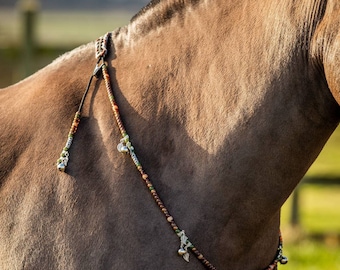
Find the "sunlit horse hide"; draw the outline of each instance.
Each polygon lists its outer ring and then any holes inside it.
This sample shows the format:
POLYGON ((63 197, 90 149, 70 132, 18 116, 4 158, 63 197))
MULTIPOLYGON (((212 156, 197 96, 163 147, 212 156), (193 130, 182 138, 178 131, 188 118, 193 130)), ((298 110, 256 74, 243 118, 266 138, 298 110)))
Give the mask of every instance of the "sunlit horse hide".
MULTIPOLYGON (((129 25, 114 31, 107 58, 112 85, 122 117, 141 162, 166 206, 191 240, 218 269, 265 269, 273 260, 277 250, 281 206, 308 169, 339 122, 340 82, 340 1, 285 0, 239 1, 217 0, 162 0, 152 2, 133 18, 129 25)), ((117 151, 120 135, 115 123, 102 78, 95 79, 84 105, 83 114, 70 154, 70 160, 65 173, 59 172, 55 163, 65 142, 72 120, 95 64, 94 47, 93 42, 66 54, 24 81, 0 91, 0 269, 182 269, 190 270, 205 269, 194 257, 187 263, 177 253, 179 241, 157 207, 128 156, 117 151)))

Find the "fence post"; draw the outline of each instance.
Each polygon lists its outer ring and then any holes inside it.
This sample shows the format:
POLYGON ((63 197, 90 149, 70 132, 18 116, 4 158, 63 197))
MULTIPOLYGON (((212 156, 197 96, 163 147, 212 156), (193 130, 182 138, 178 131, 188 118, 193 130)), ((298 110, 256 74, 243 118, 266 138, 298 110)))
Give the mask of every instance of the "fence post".
POLYGON ((33 64, 34 62, 34 56, 36 45, 35 35, 36 27, 36 20, 38 11, 40 6, 38 0, 19 0, 19 6, 21 17, 22 23, 22 38, 21 42, 23 62, 24 71, 24 76, 26 77, 32 74, 34 70, 33 64))
POLYGON ((292 206, 291 213, 290 222, 293 227, 296 227, 300 225, 300 217, 299 200, 299 196, 300 190, 299 185, 295 190, 292 195, 292 206))

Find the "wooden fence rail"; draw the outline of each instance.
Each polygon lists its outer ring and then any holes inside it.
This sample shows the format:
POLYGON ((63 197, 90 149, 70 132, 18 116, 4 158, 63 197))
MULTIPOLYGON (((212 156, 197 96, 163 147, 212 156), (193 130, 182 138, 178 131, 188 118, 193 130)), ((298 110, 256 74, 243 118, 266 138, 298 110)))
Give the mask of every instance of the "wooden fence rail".
POLYGON ((300 213, 300 209, 301 207, 300 202, 300 197, 301 189, 302 189, 304 185, 308 185, 329 186, 340 186, 340 178, 335 178, 313 177, 305 177, 297 187, 294 191, 292 195, 292 201, 290 215, 290 223, 293 227, 294 226, 300 225, 301 218, 300 213))

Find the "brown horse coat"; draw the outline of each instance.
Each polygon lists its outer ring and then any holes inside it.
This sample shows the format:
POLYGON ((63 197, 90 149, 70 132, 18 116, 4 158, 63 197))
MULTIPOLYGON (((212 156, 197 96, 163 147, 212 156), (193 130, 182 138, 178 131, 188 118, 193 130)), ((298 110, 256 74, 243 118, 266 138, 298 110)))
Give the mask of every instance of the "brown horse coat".
MULTIPOLYGON (((167 207, 191 240, 218 269, 265 269, 274 259, 278 243, 280 208, 316 157, 339 122, 340 87, 340 3, 335 0, 266 0, 260 1, 238 0, 161 0, 153 1, 134 18, 128 26, 115 31, 108 59, 114 91, 129 134, 142 163, 167 207)), ((129 158, 115 150, 120 136, 113 118, 102 80, 96 82, 85 103, 84 114, 70 152, 70 162, 66 173, 57 172, 55 164, 65 141, 73 117, 94 66, 94 44, 90 43, 68 53, 24 81, 0 91, 0 269, 18 269, 203 269, 193 256, 188 264, 176 254, 179 242, 152 199, 129 158)))

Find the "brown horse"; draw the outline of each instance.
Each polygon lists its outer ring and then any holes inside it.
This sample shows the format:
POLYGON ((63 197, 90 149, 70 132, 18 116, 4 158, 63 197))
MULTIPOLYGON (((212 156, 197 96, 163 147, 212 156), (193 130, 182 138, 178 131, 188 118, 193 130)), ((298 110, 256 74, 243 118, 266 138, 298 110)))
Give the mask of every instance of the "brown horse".
MULTIPOLYGON (((217 269, 264 269, 274 261, 277 252, 281 206, 308 169, 339 122, 340 79, 340 3, 335 0, 266 0, 260 1, 238 0, 154 0, 132 19, 129 25, 113 32, 106 60, 113 90, 122 117, 140 160, 169 211, 192 242, 217 269)), ((0 156, 0 269, 188 269, 204 269, 200 261, 193 258, 187 263, 177 255, 179 240, 150 195, 129 157, 117 151, 120 135, 114 119, 101 75, 90 89, 82 111, 83 116, 70 151, 70 160, 65 173, 58 171, 55 164, 65 143, 68 130, 96 61, 92 42, 66 54, 24 81, 0 91, 0 156)))

